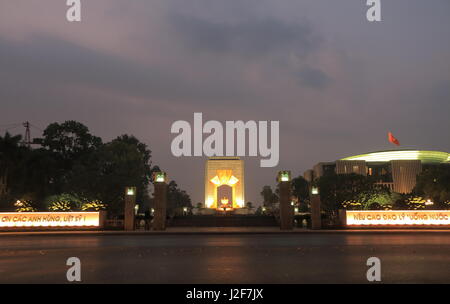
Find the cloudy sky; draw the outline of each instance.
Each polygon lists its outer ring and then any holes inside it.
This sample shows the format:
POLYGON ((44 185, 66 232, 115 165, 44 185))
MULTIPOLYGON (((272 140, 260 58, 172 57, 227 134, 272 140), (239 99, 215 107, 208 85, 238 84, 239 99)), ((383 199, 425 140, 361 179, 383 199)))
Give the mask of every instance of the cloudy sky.
MULTIPOLYGON (((274 185, 276 172, 281 169, 290 169, 297 176, 320 161, 329 161, 355 154, 392 148, 387 141, 387 132, 392 131, 405 148, 432 149, 450 151, 449 131, 450 127, 450 0, 382 0, 382 23, 367 23, 365 0, 82 0, 82 22, 69 24, 65 18, 67 7, 63 0, 0 0, 0 125, 28 121, 42 129, 54 121, 77 120, 87 125, 93 134, 100 136, 106 141, 124 133, 133 134, 149 145, 153 153, 153 162, 166 170, 171 178, 190 193, 195 203, 203 199, 204 158, 174 158, 170 150, 170 125, 178 119, 193 121, 193 112, 202 112, 205 120, 280 120, 280 164, 274 168, 259 168, 259 158, 246 158, 246 199, 258 203, 260 190, 264 184, 274 185)), ((39 136, 39 131, 34 129, 32 135, 39 136)))

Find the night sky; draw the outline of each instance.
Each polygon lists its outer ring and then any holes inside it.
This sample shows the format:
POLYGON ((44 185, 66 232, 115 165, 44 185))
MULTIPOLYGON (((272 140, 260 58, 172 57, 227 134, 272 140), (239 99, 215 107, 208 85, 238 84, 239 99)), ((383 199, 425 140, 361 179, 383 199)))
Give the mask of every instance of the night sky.
MULTIPOLYGON (((280 120, 280 162, 277 168, 259 168, 259 157, 246 159, 246 201, 261 202, 259 193, 264 184, 274 185, 277 170, 289 169, 297 176, 321 161, 330 161, 355 154, 393 148, 387 140, 387 132, 392 131, 402 144, 402 148, 411 148, 450 151, 449 131, 450 127, 450 0, 382 0, 382 22, 372 23, 366 21, 366 0, 82 0, 82 22, 68 23, 65 18, 67 7, 63 0, 0 0, 0 125, 28 121, 42 129, 54 121, 77 120, 88 126, 91 132, 107 141, 124 133, 132 134, 148 144, 153 153, 153 161, 191 195, 194 204, 203 200, 204 157, 173 157, 169 146, 174 136, 170 132, 171 123, 179 119, 193 122, 193 112, 202 112, 205 120, 280 120)), ((32 136, 40 136, 38 129, 32 129, 32 136)), ((11 133, 23 133, 23 129, 15 128, 11 133)))

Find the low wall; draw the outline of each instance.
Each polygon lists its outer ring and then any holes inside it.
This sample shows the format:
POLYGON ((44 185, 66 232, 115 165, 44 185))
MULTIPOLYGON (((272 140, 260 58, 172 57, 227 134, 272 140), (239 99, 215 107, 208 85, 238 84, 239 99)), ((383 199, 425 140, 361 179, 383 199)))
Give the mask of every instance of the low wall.
POLYGON ((450 228, 450 210, 398 210, 376 211, 363 211, 365 210, 357 211, 356 210, 350 211, 340 210, 339 215, 340 221, 343 227, 439 227, 450 228))
POLYGON ((91 229, 95 228, 100 229, 104 227, 106 216, 106 212, 102 211, 97 212, 16 212, 0 213, 0 231, 20 230, 27 229, 25 230, 60 229, 91 229))

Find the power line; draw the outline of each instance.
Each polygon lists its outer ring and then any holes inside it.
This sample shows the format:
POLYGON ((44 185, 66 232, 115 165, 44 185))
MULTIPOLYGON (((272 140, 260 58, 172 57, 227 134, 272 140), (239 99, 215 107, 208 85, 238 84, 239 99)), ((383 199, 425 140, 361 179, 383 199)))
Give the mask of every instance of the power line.
POLYGON ((40 128, 32 124, 28 121, 22 123, 18 123, 4 124, 0 125, 0 132, 4 132, 2 131, 8 132, 11 130, 21 127, 25 127, 25 132, 23 137, 23 141, 21 143, 25 145, 29 148, 30 148, 32 144, 39 144, 37 140, 37 142, 32 142, 31 137, 31 128, 35 129, 43 133, 44 131, 40 128))
POLYGON ((40 132, 44 132, 45 131, 40 128, 30 123, 30 126, 40 131, 40 132))
POLYGON ((0 131, 4 132, 3 131, 7 132, 11 130, 15 129, 22 126, 22 124, 21 124, 14 126, 10 127, 0 128, 0 131))
POLYGON ((10 129, 15 128, 22 125, 22 123, 13 123, 9 124, 1 124, 0 126, 0 130, 10 129))

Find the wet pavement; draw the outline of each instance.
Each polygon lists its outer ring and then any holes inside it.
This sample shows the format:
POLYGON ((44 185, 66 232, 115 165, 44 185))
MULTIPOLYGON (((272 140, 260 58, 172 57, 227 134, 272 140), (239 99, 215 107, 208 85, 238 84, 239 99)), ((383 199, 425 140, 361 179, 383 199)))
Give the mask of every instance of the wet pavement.
POLYGON ((88 234, 30 235, 0 235, 0 283, 66 283, 66 260, 70 257, 78 257, 81 261, 81 275, 83 283, 272 283, 367 283, 366 274, 368 267, 365 263, 369 257, 378 257, 381 261, 382 283, 450 283, 450 232, 427 232, 415 231, 386 233, 382 232, 360 233, 340 231, 339 233, 255 234, 170 234, 166 235, 156 234, 92 235, 88 234))

